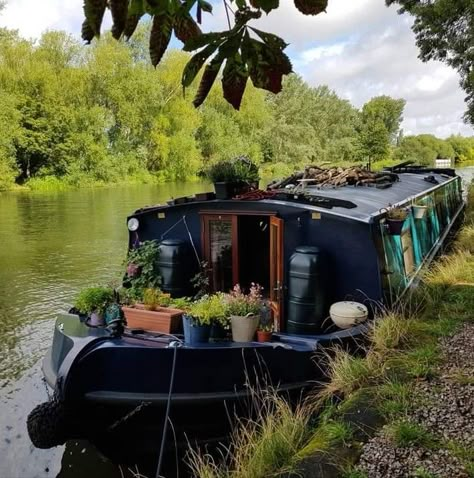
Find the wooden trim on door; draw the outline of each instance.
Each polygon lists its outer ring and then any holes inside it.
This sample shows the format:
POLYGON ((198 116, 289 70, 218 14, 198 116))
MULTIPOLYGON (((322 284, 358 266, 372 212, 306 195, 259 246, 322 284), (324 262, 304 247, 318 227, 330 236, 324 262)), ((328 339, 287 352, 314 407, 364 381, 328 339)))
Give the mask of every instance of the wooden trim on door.
POLYGON ((270 219, 270 301, 273 311, 276 316, 278 332, 284 329, 284 321, 283 316, 284 312, 283 308, 284 304, 283 263, 283 232, 284 222, 282 219, 272 216, 270 219), (274 234, 276 234, 275 242, 274 240, 274 234))

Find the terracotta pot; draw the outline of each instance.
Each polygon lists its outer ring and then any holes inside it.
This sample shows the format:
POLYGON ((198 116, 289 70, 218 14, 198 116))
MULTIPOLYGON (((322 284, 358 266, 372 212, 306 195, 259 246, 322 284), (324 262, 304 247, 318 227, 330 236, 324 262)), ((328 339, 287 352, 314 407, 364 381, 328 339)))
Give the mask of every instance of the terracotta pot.
POLYGON ((257 338, 258 342, 271 342, 272 336, 272 332, 270 331, 257 330, 257 338))
POLYGON ((232 339, 236 342, 249 342, 253 341, 258 325, 259 321, 259 315, 250 315, 248 316, 231 316, 232 339))
POLYGON ((164 333, 177 333, 181 332, 183 310, 164 307, 160 307, 155 310, 146 310, 143 304, 136 304, 132 307, 123 306, 122 308, 127 324, 128 328, 142 329, 146 331, 164 333))

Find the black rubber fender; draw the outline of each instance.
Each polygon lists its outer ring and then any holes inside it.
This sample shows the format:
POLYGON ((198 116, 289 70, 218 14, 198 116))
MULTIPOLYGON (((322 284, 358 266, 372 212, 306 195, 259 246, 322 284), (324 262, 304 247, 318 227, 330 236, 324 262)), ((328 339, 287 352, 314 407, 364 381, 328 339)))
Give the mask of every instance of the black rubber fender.
POLYGON ((38 405, 29 413, 27 420, 27 429, 31 441, 36 448, 47 449, 62 445, 68 440, 68 416, 65 405, 61 400, 53 399, 38 405))

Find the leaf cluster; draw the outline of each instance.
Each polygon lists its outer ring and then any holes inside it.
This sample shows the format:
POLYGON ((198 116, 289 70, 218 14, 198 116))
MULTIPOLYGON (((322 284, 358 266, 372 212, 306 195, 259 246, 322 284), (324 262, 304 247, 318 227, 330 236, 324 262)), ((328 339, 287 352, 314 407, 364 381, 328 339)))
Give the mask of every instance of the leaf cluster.
POLYGON ((145 241, 139 244, 138 247, 134 247, 129 250, 127 258, 127 270, 130 271, 130 265, 135 266, 134 275, 127 274, 126 282, 130 285, 131 289, 142 292, 148 288, 152 289, 158 287, 161 281, 157 268, 157 262, 159 258, 159 243, 155 240, 150 241, 145 241))
POLYGON ((224 294, 218 293, 202 297, 202 298, 194 302, 189 306, 187 313, 200 325, 211 325, 214 323, 219 323, 223 325, 228 325, 228 314, 224 294))
POLYGON ((103 314, 108 306, 115 301, 114 289, 108 287, 97 286, 84 289, 78 295, 75 301, 74 306, 78 311, 84 314, 90 314, 94 312, 101 314, 103 314))
POLYGON ((232 160, 221 161, 209 167, 205 174, 208 179, 213 183, 220 182, 242 182, 251 183, 259 181, 259 174, 258 167, 247 158, 245 157, 239 157, 232 160))
MULTIPOLYGON (((182 78, 183 88, 189 87, 208 60, 193 104, 198 107, 205 101, 222 67, 223 71, 222 82, 224 97, 235 109, 239 110, 249 77, 257 88, 261 88, 274 93, 279 93, 282 88, 282 77, 292 72, 292 66, 288 57, 283 51, 287 45, 281 38, 273 34, 261 31, 248 25, 253 20, 260 18, 263 11, 267 14, 281 6, 279 0, 228 0, 237 7, 234 12, 224 0, 227 15, 234 14, 234 23, 227 31, 202 33, 199 25, 202 21, 202 12, 212 13, 212 4, 204 0, 108 0, 84 0, 84 10, 85 18, 82 28, 82 38, 89 43, 99 35, 106 8, 111 10, 113 22, 112 33, 114 38, 131 38, 135 31, 141 18, 146 14, 152 16, 149 49, 151 61, 154 66, 159 64, 170 43, 172 33, 184 43, 184 50, 190 52, 197 51, 185 67, 182 78), (195 20, 192 15, 191 11, 195 11, 195 20)), ((304 15, 316 15, 326 10, 328 0, 294 0, 295 5, 304 15)))

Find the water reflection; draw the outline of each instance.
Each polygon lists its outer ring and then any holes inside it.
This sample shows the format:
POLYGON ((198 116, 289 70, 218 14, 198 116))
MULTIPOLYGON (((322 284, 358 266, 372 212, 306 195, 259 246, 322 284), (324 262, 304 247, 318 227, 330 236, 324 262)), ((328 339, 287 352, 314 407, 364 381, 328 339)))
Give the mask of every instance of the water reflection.
POLYGON ((126 216, 138 207, 160 203, 171 197, 177 197, 208 189, 202 183, 158 185, 148 185, 103 189, 73 191, 50 194, 0 194, 0 445, 0 478, 64 477, 75 478, 87 476, 85 470, 90 470, 90 476, 119 477, 123 475, 115 466, 104 460, 91 448, 81 443, 68 443, 66 447, 43 451, 34 449, 27 436, 25 420, 28 413, 36 404, 46 400, 46 390, 41 379, 39 362, 51 340, 54 315, 69 308, 77 291, 86 285, 111 281, 119 278, 127 243, 126 216))

